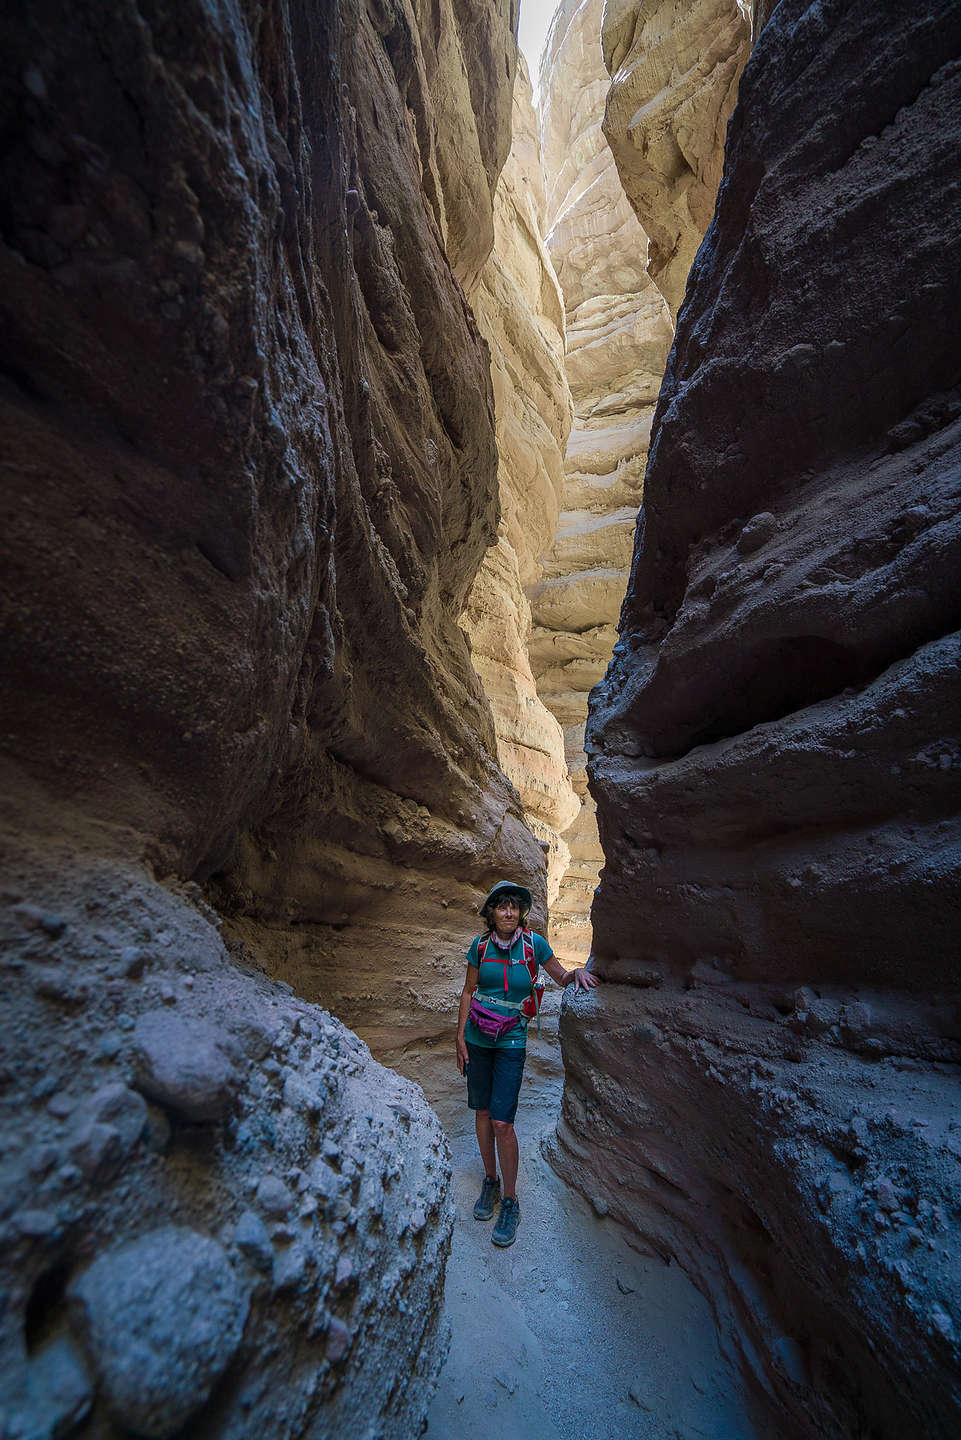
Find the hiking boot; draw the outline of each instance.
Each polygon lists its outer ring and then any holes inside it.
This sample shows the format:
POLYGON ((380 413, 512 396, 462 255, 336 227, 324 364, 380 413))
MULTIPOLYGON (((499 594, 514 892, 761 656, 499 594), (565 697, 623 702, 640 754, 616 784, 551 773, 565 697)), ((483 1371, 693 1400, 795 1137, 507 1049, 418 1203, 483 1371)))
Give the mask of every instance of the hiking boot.
POLYGON ((476 1220, 487 1221, 492 1217, 495 1206, 500 1198, 500 1180, 495 1176, 485 1176, 481 1193, 473 1208, 473 1215, 476 1220))
POLYGON ((514 1243, 520 1216, 520 1209, 517 1199, 505 1197, 501 1201, 499 1216, 492 1234, 492 1243, 501 1247, 507 1247, 514 1243))

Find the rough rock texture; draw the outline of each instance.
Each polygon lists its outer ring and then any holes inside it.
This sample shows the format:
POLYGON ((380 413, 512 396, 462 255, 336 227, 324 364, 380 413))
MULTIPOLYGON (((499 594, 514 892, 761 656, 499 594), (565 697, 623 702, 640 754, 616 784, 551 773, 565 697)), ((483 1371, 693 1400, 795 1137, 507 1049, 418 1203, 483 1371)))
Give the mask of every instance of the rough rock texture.
POLYGON ((780 0, 742 78, 716 216, 696 262, 658 409, 631 579, 616 656, 597 696, 587 741, 607 863, 594 911, 596 949, 611 984, 591 1000, 591 1020, 565 1020, 569 1083, 563 1144, 604 1181, 611 1208, 692 1269, 779 1413, 779 1434, 951 1437, 961 1430, 961 1132, 956 1110, 961 1051, 957 942, 961 906, 959 569, 961 565, 961 398, 958 347, 961 228, 957 167, 961 128, 961 17, 956 6, 780 0))
POLYGON ((24 816, 7 802, 0 827, 5 872, 0 928, 5 1005, 0 1146, 0 1280, 6 1301, 0 1323, 0 1416, 5 1437, 69 1435, 87 1414, 98 1437, 179 1435, 292 1437, 316 1431, 392 1436, 417 1434, 447 1339, 440 1327, 441 1285, 452 1223, 446 1141, 419 1088, 377 1065, 362 1042, 329 1014, 229 955, 196 885, 161 887, 122 853, 104 857, 103 836, 74 816, 53 818, 39 791, 26 797, 37 818, 51 820, 41 847, 23 846, 24 816))
POLYGON ((495 536, 498 508, 487 355, 451 268, 467 283, 478 272, 481 236, 492 235, 491 192, 508 147, 514 52, 508 9, 444 8, 419 17, 397 4, 291 8, 248 28, 227 11, 196 9, 196 54, 160 7, 152 25, 132 10, 79 9, 60 31, 37 15, 9 35, 5 316, 16 373, 6 379, 8 494, 3 523, 5 602, 14 612, 3 720, 10 748, 30 769, 88 797, 99 812, 149 834, 159 868, 218 880, 219 902, 267 924, 314 926, 315 970, 328 963, 352 921, 357 942, 379 949, 418 898, 410 952, 422 954, 425 913, 443 922, 439 893, 458 874, 464 909, 494 876, 519 867, 537 881, 543 859, 495 762, 491 718, 456 622, 485 549, 495 536))
POLYGON ((93 1403, 96 1434, 112 1433, 103 1406, 118 1387, 79 1358, 64 1298, 87 1269, 141 1235, 172 1225, 216 1240, 233 1266, 260 1265, 242 1341, 222 1383, 190 1423, 194 1434, 416 1434, 442 1350, 435 1298, 449 1230, 438 1132, 414 1093, 385 1075, 339 1025, 236 966, 242 936, 307 996, 396 1009, 410 974, 438 1006, 453 987, 476 899, 499 874, 522 871, 544 901, 544 858, 494 757, 494 727, 457 620, 499 517, 488 355, 460 286, 474 285, 493 242, 492 196, 508 147, 515 47, 508 1, 234 4, 82 3, 7 7, 0 25, 3 496, 0 505, 4 845, 3 920, 9 936, 3 1075, 3 1386, 6 1434, 64 1433, 93 1403), (229 960, 215 931, 154 877, 196 881, 237 926, 229 960), (286 1219, 276 1187, 253 1191, 270 1164, 295 1200, 286 1219), (280 1026, 250 1052, 244 1035, 274 1013, 280 1026), (152 1107, 148 1141, 133 1135, 141 1102, 152 1107), (451 973, 424 968, 435 946, 451 973))
POLYGON ((547 185, 548 247, 562 286, 567 318, 566 370, 576 410, 566 454, 562 513, 539 580, 528 588, 535 624, 529 648, 539 694, 563 727, 568 768, 581 805, 565 837, 572 856, 551 914, 550 940, 562 960, 582 964, 590 952, 590 906, 602 858, 586 776, 583 737, 588 692, 604 673, 615 640, 614 626, 626 586, 634 524, 640 497, 650 423, 673 332, 664 299, 646 272, 647 240, 625 198, 600 126, 608 80, 600 50, 601 0, 569 1, 555 15, 542 63, 542 142, 547 185))
POLYGON ((498 455, 498 481, 502 515, 497 544, 488 551, 475 580, 461 624, 470 638, 473 662, 492 708, 500 763, 521 797, 527 822, 548 854, 548 903, 553 902, 570 857, 562 835, 581 808, 568 779, 561 726, 538 697, 528 657, 532 617, 524 589, 540 576, 540 558, 554 541, 563 481, 563 453, 571 423, 571 398, 564 372, 564 308, 556 277, 543 242, 545 195, 537 124, 525 61, 519 56, 514 95, 512 149, 495 194, 495 247, 470 297, 481 331, 490 346, 498 455))
MULTIPOLYGON (((663 0, 608 0, 604 7, 602 40, 605 64, 612 78, 604 126, 624 188, 650 240, 650 270, 675 316, 682 300, 690 267, 712 216, 721 173, 727 124, 737 97, 738 81, 749 54, 751 39, 751 7, 742 0, 698 0, 682 6, 663 0)), ((755 23, 759 30, 771 8, 762 2, 755 23)))
POLYGON ((122 1426, 144 1436, 174 1436, 205 1403, 239 1348, 249 1309, 249 1296, 223 1248, 212 1238, 182 1227, 162 1226, 99 1256, 69 1288, 85 1347, 103 1387, 106 1406, 122 1426))

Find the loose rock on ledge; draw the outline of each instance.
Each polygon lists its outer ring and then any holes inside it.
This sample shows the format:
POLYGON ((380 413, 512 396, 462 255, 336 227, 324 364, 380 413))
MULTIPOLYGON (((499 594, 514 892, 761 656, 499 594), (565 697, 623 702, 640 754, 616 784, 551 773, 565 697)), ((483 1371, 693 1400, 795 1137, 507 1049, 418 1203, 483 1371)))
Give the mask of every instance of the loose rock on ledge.
POLYGON ((133 1032, 137 1051, 137 1082, 147 1096, 190 1120, 201 1122, 217 1120, 226 1113, 235 1090, 237 1077, 233 1064, 220 1047, 224 1036, 216 1028, 200 1020, 189 1019, 164 1011, 152 1011, 140 1017, 133 1032))

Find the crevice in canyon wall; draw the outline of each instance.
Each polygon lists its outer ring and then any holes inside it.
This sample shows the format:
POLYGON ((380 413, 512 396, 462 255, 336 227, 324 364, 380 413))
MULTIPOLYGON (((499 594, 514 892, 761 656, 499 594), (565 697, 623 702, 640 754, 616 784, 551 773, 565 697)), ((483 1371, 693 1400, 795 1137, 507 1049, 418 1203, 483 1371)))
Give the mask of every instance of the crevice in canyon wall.
MULTIPOLYGON (((781 2, 770 11, 740 82, 716 212, 693 266, 654 420, 644 497, 614 660, 594 696, 586 743, 606 863, 593 910, 595 953, 608 982, 589 1015, 563 1016, 566 1083, 559 1161, 571 1179, 588 1171, 612 1212, 695 1275, 780 1435, 951 1438, 961 1428, 961 1266, 959 1262, 961 1013, 956 956, 961 904, 958 597, 961 497, 961 370, 957 349, 961 231, 957 159, 961 128, 961 15, 956 6, 781 2)), ((628 54, 640 54, 650 6, 608 6, 604 45, 615 81, 606 124, 629 194, 631 157, 656 113, 620 96, 628 54)), ((671 293, 672 231, 655 239, 665 294, 671 293)))
POLYGON ((419 1089, 375 1065, 365 1045, 311 1000, 377 1023, 445 1007, 479 892, 499 874, 522 872, 545 904, 545 858, 495 757, 494 724, 457 620, 500 521, 489 358, 464 294, 484 271, 494 236, 492 195, 509 148, 516 17, 509 2, 421 4, 137 5, 9 6, 0 22, 4 487, 0 531, 4 623, 2 881, 5 1002, 0 1149, 3 1262, 0 1362, 4 1434, 136 1433, 416 1435, 444 1352, 440 1283, 451 1233, 445 1140, 419 1089))

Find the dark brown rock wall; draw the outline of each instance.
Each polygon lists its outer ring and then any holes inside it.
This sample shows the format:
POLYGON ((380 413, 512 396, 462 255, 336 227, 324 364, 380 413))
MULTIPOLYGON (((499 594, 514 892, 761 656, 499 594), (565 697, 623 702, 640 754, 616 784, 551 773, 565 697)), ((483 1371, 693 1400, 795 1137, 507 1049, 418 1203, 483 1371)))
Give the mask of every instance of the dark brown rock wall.
POLYGON ((568 1101, 561 1139, 605 1177, 614 1208, 698 1273, 761 1384, 800 1433, 952 1436, 961 1420, 957 1209, 961 1186, 953 1101, 961 1060, 956 953, 961 904, 959 701, 961 514, 961 368, 957 344, 961 223, 956 160, 961 129, 961 17, 956 6, 806 4, 779 0, 742 77, 715 217, 694 265, 656 415, 631 577, 614 661, 595 696, 588 744, 606 866, 593 912, 596 955, 610 981, 586 1022, 567 1017, 568 1101))
POLYGON ((69 22, 35 7, 9 30, 4 221, 6 372, 5 602, 10 618, 4 726, 13 756, 149 836, 158 865, 186 874, 224 873, 230 904, 245 908, 244 888, 336 923, 379 889, 378 869, 456 870, 477 889, 509 863, 540 869, 515 798, 494 765, 492 724, 455 619, 498 519, 487 356, 451 268, 470 277, 491 231, 491 192, 508 146, 514 49, 507 9, 464 18, 443 6, 435 20, 389 5, 256 12, 249 24, 231 10, 170 17, 81 7, 69 22), (500 86, 474 79, 475 112, 461 52, 504 76, 500 86), (309 878, 297 873, 309 849, 309 878))
MULTIPOLYGON (((493 188, 508 149, 515 47, 510 4, 113 4, 8 6, 0 35, 2 407, 3 888, 17 1048, 4 1062, 5 1252, 13 1267, 1 1360, 22 1425, 50 1375, 23 1371, 24 1354, 66 1335, 67 1292, 79 1296, 70 1347, 87 1333, 88 1359, 49 1359, 75 1400, 49 1422, 57 1432, 96 1395, 97 1433, 112 1433, 105 1413, 170 1434, 181 1416, 132 1417, 98 1317, 127 1294, 128 1238, 173 1223, 217 1237, 222 1254, 180 1235, 185 1262, 207 1273, 244 1339, 210 1360, 183 1402, 205 1434, 302 1434, 313 1424, 416 1432, 443 1346, 435 1293, 451 1225, 436 1123, 399 1081, 396 1112, 370 1111, 422 1194, 403 1201, 373 1140, 366 1172, 363 1089, 385 1091, 370 1055, 331 1020, 233 963, 258 960, 316 999, 397 1011, 398 973, 407 964, 429 1004, 443 1005, 469 929, 468 905, 495 875, 521 869, 543 893, 543 858, 495 761, 492 721, 456 620, 499 517, 488 357, 463 294, 491 249, 493 188), (143 1078, 135 1036, 167 1012, 213 1025, 204 1054, 237 1105, 177 1109, 176 1095, 193 1083, 188 1030, 170 1096, 143 1078), (114 1081, 176 1113, 170 1142, 73 1136, 68 1113, 98 1125, 91 1096, 114 1081), (272 1336, 329 1346, 329 1377, 293 1396, 272 1336), (230 1017, 279 1005, 286 1023, 260 1054, 244 1053, 230 1017), (154 882, 196 880, 235 924, 229 959, 212 912, 154 882), (410 1348, 383 1352, 376 1328, 388 1293, 392 1310, 411 1305, 410 1348), (323 1200, 307 1171, 326 1141, 354 1157, 323 1200), (289 1213, 248 1201, 245 1180, 273 1168, 292 1196, 289 1213), (357 1093, 326 1110, 286 1081, 326 1073, 357 1093), (414 1262, 386 1274, 377 1225, 394 1226, 414 1262), (12 1137, 27 1119, 46 1145, 42 1162, 12 1137), (246 1207, 267 1226, 234 1243, 246 1207), (185 1146, 193 1199, 179 1216, 185 1146), (435 947, 450 972, 424 971, 435 947)), ((154 1337, 176 1370, 177 1334, 154 1337)))

